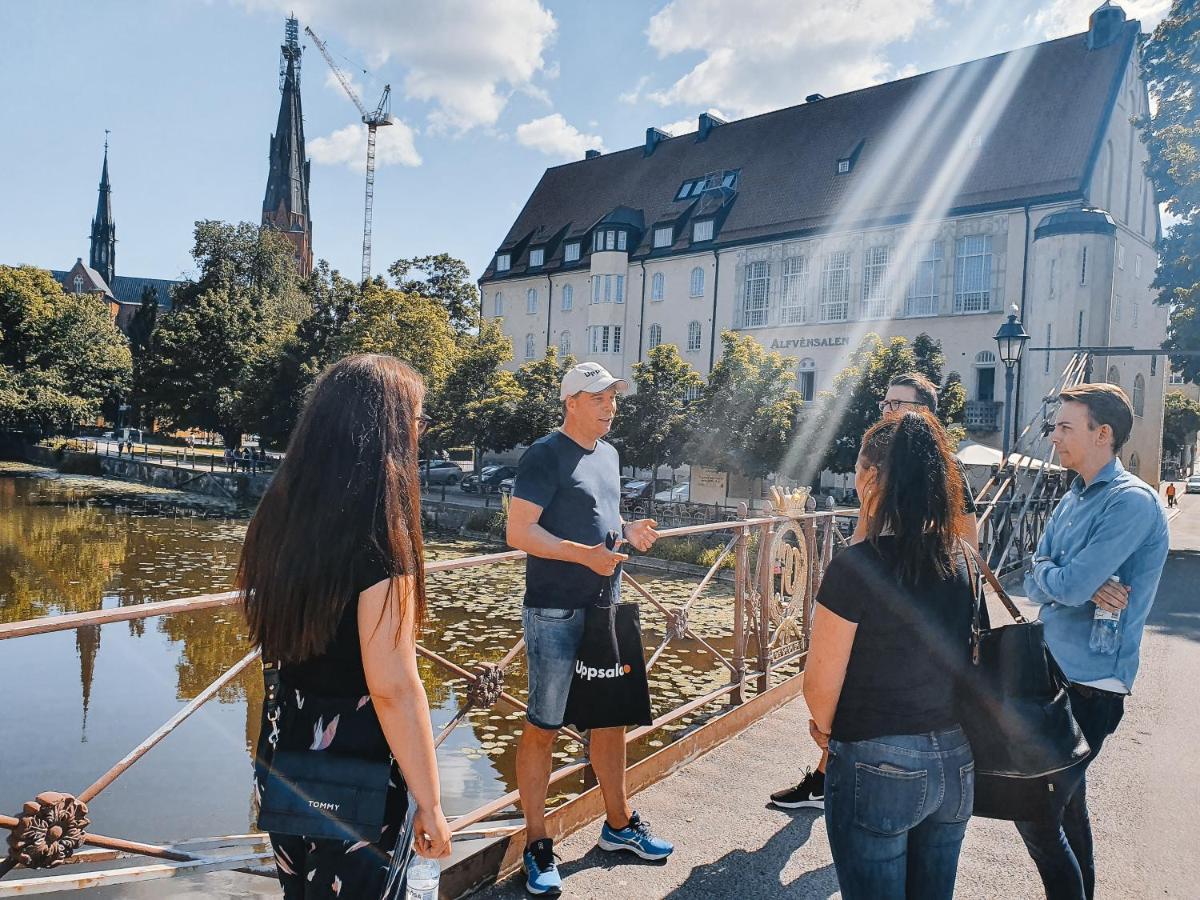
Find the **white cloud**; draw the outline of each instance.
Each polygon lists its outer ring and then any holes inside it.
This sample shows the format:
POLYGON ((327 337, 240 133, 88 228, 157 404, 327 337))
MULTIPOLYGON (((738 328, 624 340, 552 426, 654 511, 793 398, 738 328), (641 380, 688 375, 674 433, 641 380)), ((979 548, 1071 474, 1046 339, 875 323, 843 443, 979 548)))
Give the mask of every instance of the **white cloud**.
POLYGON ((569 159, 582 158, 586 149, 597 149, 603 151, 603 143, 599 136, 582 133, 568 122, 560 113, 554 113, 517 126, 516 139, 521 145, 538 150, 548 155, 569 159))
MULTIPOLYGON (((1093 0, 1052 0, 1048 4, 1026 20, 1044 39, 1051 39, 1087 31, 1089 17, 1099 4, 1093 0)), ((1121 0, 1120 4, 1130 20, 1139 19, 1143 30, 1152 31, 1167 13, 1171 5, 1171 0, 1121 0)))
POLYGON ((649 81, 649 75, 643 75, 638 80, 636 84, 630 91, 620 94, 618 98, 620 102, 628 104, 636 104, 641 98, 642 93, 649 81))
POLYGON ((884 81, 894 74, 882 51, 890 44, 910 38, 918 25, 930 25, 933 19, 933 0, 859 0, 854 4, 835 0, 742 0, 734 5, 724 0, 674 0, 649 20, 648 41, 661 57, 701 50, 706 57, 670 86, 649 92, 646 96, 663 105, 685 104, 696 108, 715 104, 737 115, 748 115, 793 104, 814 91, 830 95, 884 81))
MULTIPOLYGON (((667 131, 674 136, 678 136, 697 131, 699 126, 698 117, 682 119, 665 125, 658 126, 663 130, 667 131)), ((707 112, 714 116, 723 120, 728 121, 729 117, 724 115, 722 112, 711 107, 707 112)))
POLYGON ((435 130, 461 131, 495 123, 513 91, 529 86, 545 67, 544 55, 554 37, 558 23, 539 0, 436 0, 241 0, 247 7, 288 13, 294 11, 303 26, 310 23, 323 40, 346 42, 369 57, 373 66, 392 62, 404 69, 402 89, 407 98, 434 104, 428 119, 435 130))
MULTIPOLYGON (((367 127, 362 124, 350 124, 325 136, 312 139, 307 142, 308 153, 315 162, 326 165, 343 165, 365 173, 367 137, 367 127)), ((420 166, 423 162, 414 145, 414 134, 410 126, 396 119, 391 126, 377 128, 376 168, 392 165, 420 166)))

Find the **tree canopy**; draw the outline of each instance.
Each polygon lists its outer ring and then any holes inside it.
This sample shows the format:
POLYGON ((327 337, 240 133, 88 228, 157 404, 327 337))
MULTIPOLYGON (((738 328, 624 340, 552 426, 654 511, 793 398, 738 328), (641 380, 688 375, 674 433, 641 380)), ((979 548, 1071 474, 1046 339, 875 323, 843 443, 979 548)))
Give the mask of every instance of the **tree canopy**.
MULTIPOLYGON (((1169 350, 1200 351, 1200 6, 1192 0, 1174 0, 1169 11, 1142 50, 1142 66, 1149 88, 1157 101, 1153 114, 1138 119, 1149 156, 1147 171, 1154 185, 1156 197, 1177 220, 1158 243, 1159 265, 1152 287, 1158 290, 1157 302, 1171 307, 1167 341, 1163 345, 1169 350)), ((1172 355, 1173 366, 1191 382, 1200 381, 1200 356, 1172 355)))
POLYGON ((48 272, 30 267, 0 266, 0 428, 47 431, 65 430, 100 413, 102 406, 129 394, 132 366, 128 344, 114 325, 106 303, 92 295, 66 293, 48 272))
POLYGON ((699 391, 704 379, 682 358, 675 344, 663 343, 649 350, 647 362, 633 364, 633 380, 636 391, 620 401, 612 438, 621 446, 623 464, 655 470, 663 462, 675 468, 685 462, 683 451, 690 434, 691 421, 688 398, 689 391, 699 391))
POLYGON ((1200 429, 1200 404, 1178 391, 1171 391, 1166 394, 1164 400, 1163 443, 1164 451, 1177 454, 1181 452, 1189 441, 1194 441, 1197 433, 1200 429))

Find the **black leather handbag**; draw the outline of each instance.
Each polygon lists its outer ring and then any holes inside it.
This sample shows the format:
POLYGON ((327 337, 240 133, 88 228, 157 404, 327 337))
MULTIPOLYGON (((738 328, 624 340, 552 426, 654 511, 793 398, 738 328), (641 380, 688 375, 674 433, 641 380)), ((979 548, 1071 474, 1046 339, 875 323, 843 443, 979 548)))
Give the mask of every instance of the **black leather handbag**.
POLYGON ((1069 683, 1044 643, 1042 623, 1026 621, 974 547, 963 544, 974 593, 970 666, 958 694, 958 717, 971 745, 975 763, 974 816, 1014 821, 1037 821, 1061 817, 1063 807, 1082 779, 1090 748, 1072 714, 1068 692, 1069 683), (996 628, 980 626, 986 611, 985 578, 1016 622, 996 628))
MULTIPOLYGON (((264 730, 256 760, 256 775, 259 791, 258 827, 267 832, 354 843, 379 841, 384 823, 391 766, 391 759, 361 758, 325 749, 278 749, 277 745, 288 711, 277 664, 264 663, 264 730)), ((352 709, 355 701, 349 698, 345 703, 352 709)))

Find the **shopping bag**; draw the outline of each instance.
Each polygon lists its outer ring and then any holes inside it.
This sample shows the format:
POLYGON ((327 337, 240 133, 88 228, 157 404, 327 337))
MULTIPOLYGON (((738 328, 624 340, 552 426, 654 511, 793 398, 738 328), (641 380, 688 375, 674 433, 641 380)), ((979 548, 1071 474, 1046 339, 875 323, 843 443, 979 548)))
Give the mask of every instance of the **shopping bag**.
POLYGON ((580 729, 650 725, 653 721, 641 634, 639 606, 636 602, 587 607, 584 634, 579 647, 564 720, 580 729))

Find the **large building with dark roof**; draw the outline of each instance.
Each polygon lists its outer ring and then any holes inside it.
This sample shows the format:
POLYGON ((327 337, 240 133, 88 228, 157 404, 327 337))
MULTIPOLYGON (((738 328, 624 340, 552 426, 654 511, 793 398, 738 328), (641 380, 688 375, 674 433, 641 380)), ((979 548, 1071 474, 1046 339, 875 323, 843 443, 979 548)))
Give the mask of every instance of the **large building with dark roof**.
MULTIPOLYGON (((481 278, 485 316, 499 319, 513 342, 515 365, 541 357, 549 345, 624 375, 658 343, 674 343, 695 369, 706 375, 719 357, 719 333, 732 328, 797 359, 797 386, 808 400, 828 389, 866 333, 912 337, 924 332, 943 342, 948 370, 960 373, 968 393, 968 427, 973 439, 998 447, 1003 419, 1003 372, 992 336, 1014 305, 1032 337, 1029 347, 1117 346, 1158 347, 1165 336, 1167 312, 1152 302, 1159 218, 1152 186, 1144 171, 1146 152, 1131 119, 1147 112, 1148 96, 1137 62, 1139 25, 1107 2, 1093 13, 1083 33, 833 97, 812 94, 800 105, 732 122, 701 113, 696 132, 675 136, 651 127, 642 145, 551 168, 544 173, 481 278)), ((1151 483, 1158 481, 1165 358, 1115 356, 1097 359, 1096 377, 1119 382, 1132 397, 1138 419, 1122 460, 1151 483)), ((1019 369, 1016 421, 1026 422, 1072 355, 1070 350, 1029 351, 1019 369)))
POLYGON ((94 295, 107 303, 114 322, 121 331, 127 333, 129 325, 141 304, 144 296, 152 296, 162 312, 170 308, 173 289, 182 282, 164 279, 116 275, 116 226, 113 214, 112 191, 108 163, 108 146, 106 140, 100 181, 98 191, 97 212, 91 223, 89 257, 87 264, 80 257, 69 270, 51 270, 52 276, 69 292, 94 295))

